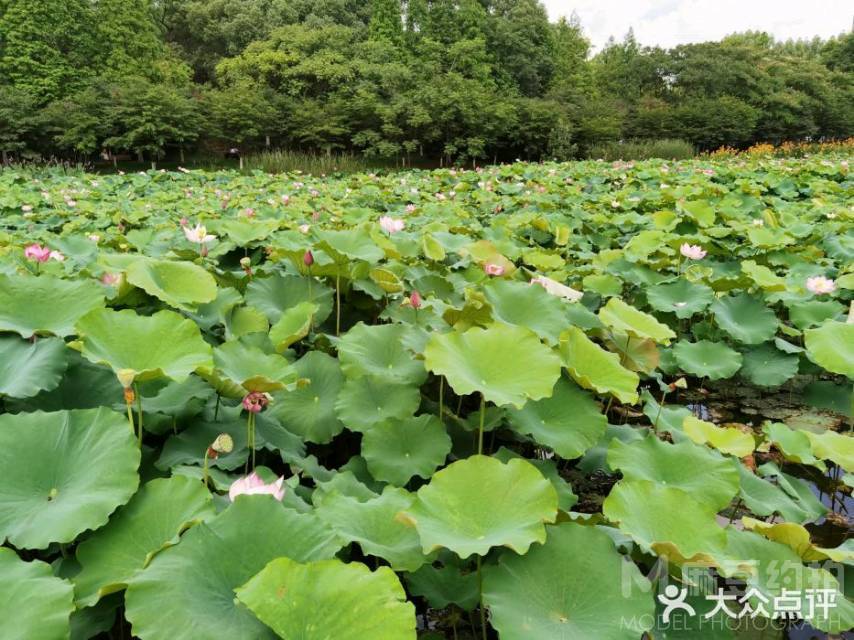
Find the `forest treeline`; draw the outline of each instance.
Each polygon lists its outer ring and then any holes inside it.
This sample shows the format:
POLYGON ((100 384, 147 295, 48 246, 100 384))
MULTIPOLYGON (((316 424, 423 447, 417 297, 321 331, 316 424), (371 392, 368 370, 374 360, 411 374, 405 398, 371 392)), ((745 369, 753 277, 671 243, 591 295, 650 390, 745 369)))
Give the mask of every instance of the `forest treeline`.
POLYGON ((594 53, 579 21, 573 17, 552 24, 539 0, 0 0, 0 147, 5 159, 40 157, 90 158, 106 150, 153 158, 237 146, 243 150, 268 146, 321 153, 350 152, 386 159, 425 157, 458 161, 579 156, 598 143, 615 140, 682 138, 701 150, 787 140, 848 137, 854 133, 854 34, 821 40, 779 42, 763 32, 738 33, 717 42, 682 45, 668 50, 640 45, 631 33, 594 53))

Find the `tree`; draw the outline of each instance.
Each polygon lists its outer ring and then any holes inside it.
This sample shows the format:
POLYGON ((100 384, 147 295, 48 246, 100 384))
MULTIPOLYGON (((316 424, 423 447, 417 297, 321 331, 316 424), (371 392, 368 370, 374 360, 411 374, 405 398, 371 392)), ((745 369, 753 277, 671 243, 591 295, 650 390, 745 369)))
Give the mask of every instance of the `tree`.
POLYGON ((400 0, 371 0, 371 16, 369 26, 370 38, 374 40, 383 40, 397 44, 402 43, 403 29, 400 0))
POLYGON ((164 45, 151 0, 99 0, 94 4, 98 49, 102 54, 101 66, 104 72, 120 77, 132 75, 147 76, 154 62, 165 55, 164 45))
POLYGON ((244 82, 219 89, 211 89, 204 94, 203 109, 205 117, 205 132, 208 137, 222 140, 232 144, 242 145, 255 142, 264 137, 269 147, 269 141, 280 115, 275 106, 275 101, 272 95, 256 85, 248 82, 244 82))
POLYGON ((5 0, 5 9, 0 15, 0 81, 14 86, 30 95, 41 105, 71 93, 85 84, 88 79, 97 72, 96 50, 94 14, 89 0, 5 0))
POLYGON ((168 85, 154 84, 143 78, 131 77, 112 88, 111 104, 108 117, 115 123, 114 134, 103 143, 110 147, 129 150, 138 154, 141 162, 148 153, 154 160, 162 158, 168 145, 182 146, 198 137, 201 123, 197 106, 190 96, 168 85))
POLYGON ((36 99, 25 90, 10 86, 0 86, 0 152, 3 164, 8 164, 11 154, 15 154, 27 149, 31 134, 36 127, 35 112, 36 99))

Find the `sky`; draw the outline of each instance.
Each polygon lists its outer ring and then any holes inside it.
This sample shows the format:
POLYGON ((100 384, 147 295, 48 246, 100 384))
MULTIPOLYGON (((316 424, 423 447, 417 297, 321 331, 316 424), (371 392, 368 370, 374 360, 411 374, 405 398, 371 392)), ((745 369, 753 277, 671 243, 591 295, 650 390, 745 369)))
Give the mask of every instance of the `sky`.
POLYGON ((643 45, 670 47, 684 43, 717 40, 734 31, 760 30, 769 32, 777 39, 822 37, 826 38, 851 29, 854 12, 854 3, 849 0, 543 0, 553 21, 577 11, 586 34, 598 52, 611 35, 621 40, 630 27, 634 28, 636 38, 643 45))

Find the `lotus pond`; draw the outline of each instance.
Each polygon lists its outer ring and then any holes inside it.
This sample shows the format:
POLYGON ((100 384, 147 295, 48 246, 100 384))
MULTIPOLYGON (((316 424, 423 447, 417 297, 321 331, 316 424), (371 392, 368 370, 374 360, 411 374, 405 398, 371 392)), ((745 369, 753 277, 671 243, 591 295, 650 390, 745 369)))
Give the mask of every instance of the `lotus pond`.
POLYGON ((854 447, 851 430, 854 334, 849 308, 854 297, 854 184, 845 155, 786 160, 754 158, 679 162, 520 164, 483 169, 327 177, 191 172, 98 176, 57 172, 0 172, 0 638, 181 640, 493 638, 516 640, 838 637, 854 624, 854 542, 850 540, 854 447))

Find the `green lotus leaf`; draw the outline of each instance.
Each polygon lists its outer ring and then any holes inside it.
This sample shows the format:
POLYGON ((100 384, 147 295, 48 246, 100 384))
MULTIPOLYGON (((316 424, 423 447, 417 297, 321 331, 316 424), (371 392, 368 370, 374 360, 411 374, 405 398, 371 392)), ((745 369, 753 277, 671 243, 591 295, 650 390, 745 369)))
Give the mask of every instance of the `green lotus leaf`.
POLYGON ((697 200, 695 201, 683 202, 679 203, 679 208, 702 227, 708 227, 715 223, 715 213, 714 209, 708 200, 697 200))
POLYGON ((342 370, 348 378, 357 378, 367 375, 393 383, 421 385, 427 377, 423 362, 419 360, 404 346, 409 329, 401 324, 367 325, 360 322, 348 331, 338 342, 338 352, 342 370))
POLYGON ((789 318, 794 326, 802 330, 821 325, 828 320, 834 320, 839 318, 845 313, 845 307, 833 300, 809 300, 809 301, 790 304, 788 307, 789 313, 789 318))
POLYGON ((92 310, 105 307, 103 288, 95 282, 83 280, 73 281, 63 280, 44 275, 37 277, 21 275, 10 276, 0 273, 0 331, 16 332, 26 339, 36 334, 52 334, 63 337, 75 334, 75 322, 92 310))
POLYGON ((238 341, 224 343, 213 350, 213 368, 200 367, 197 374, 206 380, 223 396, 234 398, 241 398, 250 392, 270 392, 284 389, 288 384, 296 381, 296 375, 292 366, 286 359, 278 355, 265 353, 258 348, 244 344, 238 341))
POLYGON ((810 359, 828 371, 854 379, 854 324, 830 321, 817 328, 807 330, 804 335, 806 349, 810 359))
POLYGON ((270 339, 278 352, 282 352, 309 334, 313 320, 319 309, 318 305, 311 302, 302 302, 282 312, 281 316, 270 329, 270 339))
POLYGON ((380 567, 373 572, 361 563, 345 563, 336 559, 301 563, 285 557, 274 560, 248 582, 236 590, 238 600, 282 638, 306 640, 416 640, 415 607, 407 601, 405 592, 394 572, 387 567, 380 567))
POLYGON ((835 562, 851 564, 854 560, 854 540, 849 538, 838 547, 834 548, 822 548, 812 542, 809 530, 800 524, 786 522, 770 523, 745 516, 742 521, 745 530, 753 531, 768 539, 786 546, 796 553, 805 562, 819 562, 827 560, 831 560, 835 562))
POLYGON ((758 344, 773 339, 778 327, 778 321, 773 310, 768 308, 761 299, 743 293, 738 295, 723 297, 712 303, 711 310, 719 326, 734 339, 745 344, 758 344))
POLYGON ((739 374, 754 384, 767 387, 780 386, 797 374, 799 366, 799 359, 797 355, 786 354, 778 349, 771 343, 765 343, 748 349, 743 354, 743 363, 739 374))
POLYGON ((72 585, 67 581, 54 576, 50 565, 37 559, 29 562, 22 561, 12 549, 0 547, 0 574, 4 578, 0 582, 0 636, 5 640, 49 640, 69 638, 69 619, 74 608, 72 585))
POLYGON ((200 482, 185 477, 178 476, 166 479, 155 479, 142 486, 127 505, 119 509, 106 526, 100 529, 78 546, 76 557, 83 568, 73 578, 78 606, 85 607, 93 605, 103 596, 125 588, 135 572, 142 569, 157 552, 169 545, 177 543, 179 534, 196 522, 213 517, 214 511, 210 494, 200 482))
POLYGON ((149 259, 140 257, 129 265, 126 272, 127 282, 142 289, 147 293, 178 309, 191 309, 199 304, 212 302, 217 297, 217 287, 215 279, 203 268, 191 262, 149 259))
POLYGON ((429 478, 437 468, 443 464, 451 449, 451 441, 442 422, 435 416, 426 414, 401 420, 390 420, 372 427, 363 434, 361 450, 371 474, 375 479, 403 487, 413 476, 429 478))
POLYGON ((427 343, 424 353, 426 367, 435 374, 445 376, 455 393, 465 395, 479 391, 486 400, 500 406, 511 404, 520 409, 529 399, 534 400, 549 396, 560 374, 560 359, 555 353, 543 345, 537 337, 527 329, 509 325, 495 324, 486 329, 475 327, 463 333, 457 332, 434 334, 427 343))
POLYGON ((327 354, 317 351, 310 351, 292 366, 299 379, 307 379, 309 383, 279 396, 269 409, 270 413, 278 419, 284 428, 309 442, 324 444, 329 442, 344 429, 344 425, 338 418, 335 411, 335 406, 339 393, 344 385, 344 378, 337 360, 327 354))
POLYGON ((771 443, 775 445, 787 460, 800 464, 813 465, 822 469, 826 466, 813 455, 811 442, 806 432, 792 429, 783 423, 768 422, 763 425, 763 431, 771 443))
POLYGON ((126 388, 132 382, 140 382, 165 376, 180 382, 186 378, 197 368, 208 368, 212 367, 211 348, 202 338, 198 326, 193 322, 172 311, 162 310, 151 316, 142 316, 129 309, 118 311, 102 309, 90 313, 79 320, 76 329, 80 337, 80 350, 83 356, 93 363, 108 365, 126 388))
POLYGON ((425 554, 444 547, 465 558, 473 554, 484 555, 494 546, 506 546, 521 554, 525 554, 533 542, 544 542, 546 535, 544 523, 554 522, 557 514, 557 494, 552 486, 533 465, 524 460, 514 459, 505 464, 494 458, 477 455, 454 463, 433 475, 430 482, 417 491, 418 498, 407 513, 417 529, 425 554))
POLYGON ((646 289, 647 300, 651 307, 657 311, 674 313, 680 319, 688 318, 705 310, 714 300, 714 293, 712 289, 704 285, 690 282, 684 278, 675 282, 656 285, 646 289))
POLYGON ((140 459, 139 448, 124 416, 104 408, 99 409, 0 415, 0 466, 4 474, 4 482, 0 486, 0 540, 7 540, 17 548, 44 549, 52 542, 69 543, 87 529, 94 529, 106 523, 112 510, 128 501, 136 490, 138 483, 137 469, 140 459))
POLYGON ((701 420, 691 415, 684 418, 682 428, 683 432, 697 444, 706 444, 726 454, 734 455, 738 457, 744 457, 752 453, 756 444, 754 437, 735 428, 727 428, 719 427, 712 423, 701 420))
POLYGON ((639 310, 617 298, 611 298, 598 312, 600 320, 607 326, 617 331, 623 332, 634 338, 647 339, 664 344, 669 344, 672 339, 676 338, 676 334, 666 325, 661 323, 654 317, 639 310))
POLYGON ((847 471, 854 471, 854 437, 830 431, 826 431, 819 434, 807 431, 804 432, 810 441, 814 455, 819 459, 830 460, 847 471))
POLYGON ((417 531, 397 518, 397 514, 410 508, 416 496, 396 487, 386 487, 380 496, 363 501, 334 491, 325 494, 315 503, 317 515, 332 528, 341 539, 359 544, 363 553, 386 559, 395 571, 414 571, 430 560, 423 554, 417 531))
POLYGON ((234 602, 234 591, 262 569, 270 560, 283 556, 302 561, 331 558, 342 547, 334 534, 315 515, 298 513, 285 507, 272 496, 239 496, 235 502, 212 520, 192 527, 183 535, 180 543, 157 553, 144 570, 136 573, 129 583, 125 598, 127 619, 131 622, 134 635, 143 640, 194 640, 198 638, 227 638, 231 640, 274 640, 275 634, 248 611, 234 602))
POLYGON ((622 402, 633 403, 638 401, 637 387, 639 383, 638 375, 621 365, 619 356, 603 349, 587 337, 582 330, 576 327, 571 327, 561 335, 560 350, 563 362, 573 379, 582 387, 602 393, 610 393, 622 402))
POLYGON ((231 340, 253 333, 267 333, 270 327, 269 323, 265 315, 259 310, 249 306, 240 306, 232 309, 225 319, 226 339, 231 340))
POLYGON ((528 459, 512 450, 505 447, 501 447, 494 453, 493 457, 505 463, 512 459, 524 459, 538 469, 546 479, 550 481, 558 496, 558 506, 561 511, 569 512, 574 505, 578 502, 578 496, 575 495, 570 484, 559 473, 556 459, 528 459))
POLYGON ((645 591, 649 584, 634 564, 626 563, 607 534, 596 528, 572 523, 548 527, 548 537, 544 545, 533 548, 524 557, 504 553, 498 564, 485 567, 483 600, 489 607, 491 623, 503 640, 588 640, 635 640, 651 628, 655 606, 652 594, 645 591), (633 585, 629 596, 624 593, 626 584, 633 585))
POLYGON ((332 300, 333 290, 328 287, 320 281, 313 278, 278 274, 264 278, 254 278, 247 287, 245 296, 247 304, 263 312, 271 323, 277 323, 284 312, 300 303, 309 302, 317 305, 318 309, 315 315, 315 320, 318 325, 328 318, 332 310, 332 300))
POLYGON ((417 571, 405 575, 408 591, 414 595, 424 597, 433 608, 440 609, 446 608, 450 604, 455 604, 466 611, 471 611, 477 606, 479 599, 478 579, 476 572, 462 573, 456 566, 448 566, 436 567, 427 563, 417 571))
POLYGON ((384 256, 384 252, 375 244, 367 231, 355 228, 346 230, 325 230, 317 233, 321 246, 328 251, 338 264, 343 264, 351 260, 361 260, 372 264, 380 261, 384 256))
POLYGON ((223 234, 227 235, 236 245, 244 247, 258 241, 266 239, 275 231, 279 228, 280 224, 279 220, 269 220, 253 219, 249 220, 233 218, 221 221, 216 227, 216 230, 223 234))
POLYGON ((753 513, 760 516, 768 516, 776 513, 780 515, 786 520, 800 523, 809 522, 816 520, 826 513, 826 508, 816 499, 812 502, 798 500, 790 496, 778 486, 754 474, 738 461, 732 461, 738 471, 740 482, 740 495, 746 507, 753 513))
POLYGON ((742 271, 747 275, 760 287, 766 291, 786 291, 786 280, 775 274, 771 269, 752 260, 744 260, 741 264, 742 271))
POLYGON ((585 291, 589 291, 597 293, 603 296, 617 296, 621 295, 623 287, 623 282, 617 276, 610 274, 591 274, 586 276, 582 280, 582 284, 585 291))
MULTIPOLYGON (((775 597, 782 597, 786 588, 789 597, 799 601, 796 606, 808 623, 815 628, 833 633, 840 633, 854 626, 854 604, 843 595, 839 583, 828 570, 804 566, 798 554, 787 546, 767 539, 751 531, 740 531, 731 527, 727 531, 727 545, 721 559, 721 563, 741 567, 740 575, 744 577, 747 588, 753 588, 763 594, 766 611, 769 611, 775 597), (814 615, 809 615, 811 608, 808 599, 820 590, 826 590, 828 598, 837 603, 825 612, 818 607, 812 609, 814 615)), ((750 601, 755 607, 760 601, 756 597, 750 601)))
POLYGON ((19 398, 33 397, 41 391, 51 391, 58 387, 68 366, 68 350, 62 338, 49 338, 39 339, 34 342, 23 340, 16 336, 0 336, 0 396, 19 398))
POLYGON ((567 459, 578 458, 598 442, 604 434, 607 424, 607 419, 603 413, 599 404, 589 393, 582 390, 575 384, 561 377, 556 384, 551 397, 529 402, 521 409, 510 409, 508 413, 511 427, 517 432, 530 435, 538 444, 551 448, 561 457, 567 459))
POLYGON ((699 502, 690 494, 678 488, 665 486, 646 480, 621 480, 613 488, 603 504, 603 513, 611 521, 618 524, 620 529, 644 547, 675 562, 706 560, 723 549, 726 542, 726 532, 718 526, 716 520, 717 508, 709 502, 699 502))
POLYGON ((492 307, 493 317, 500 322, 529 329, 550 344, 557 344, 561 332, 570 324, 567 315, 568 303, 557 297, 550 294, 541 286, 501 279, 494 279, 483 288, 486 299, 492 307))
POLYGON ((662 486, 678 488, 690 494, 697 502, 706 503, 719 510, 729 505, 739 488, 739 478, 730 461, 704 447, 685 440, 678 444, 669 444, 650 434, 640 442, 624 443, 617 439, 612 440, 608 452, 608 462, 611 468, 621 470, 625 481, 646 480, 654 482, 662 486))
POLYGON ((679 367, 685 372, 700 377, 706 377, 712 380, 717 380, 731 377, 741 368, 743 360, 741 354, 722 343, 701 340, 693 343, 684 341, 678 342, 673 348, 673 353, 679 367))
POLYGON ((380 423, 394 419, 401 420, 413 416, 420 404, 421 398, 419 388, 411 385, 395 384, 370 376, 365 376, 354 379, 348 379, 339 394, 335 407, 337 416, 350 430, 365 431, 380 423))

